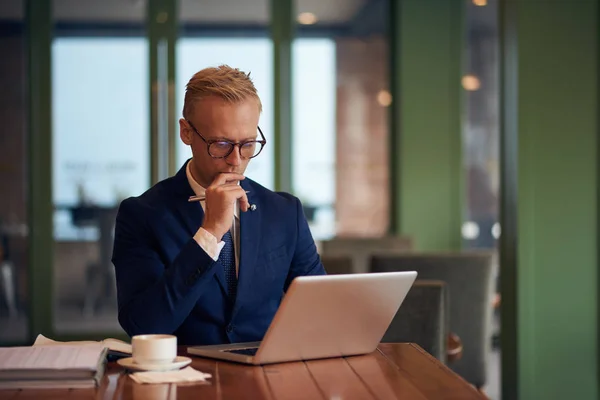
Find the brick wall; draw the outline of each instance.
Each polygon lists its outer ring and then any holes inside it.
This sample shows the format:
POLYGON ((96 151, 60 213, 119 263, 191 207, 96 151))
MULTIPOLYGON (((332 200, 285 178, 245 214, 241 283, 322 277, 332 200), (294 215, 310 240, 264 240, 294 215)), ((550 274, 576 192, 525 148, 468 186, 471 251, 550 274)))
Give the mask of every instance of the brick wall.
POLYGON ((389 74, 387 41, 382 38, 375 38, 364 40, 349 38, 337 39, 337 137, 336 196, 337 230, 338 236, 357 236, 374 237, 386 234, 389 224, 389 184, 388 161, 388 109, 378 103, 377 96, 381 89, 389 90, 389 74))

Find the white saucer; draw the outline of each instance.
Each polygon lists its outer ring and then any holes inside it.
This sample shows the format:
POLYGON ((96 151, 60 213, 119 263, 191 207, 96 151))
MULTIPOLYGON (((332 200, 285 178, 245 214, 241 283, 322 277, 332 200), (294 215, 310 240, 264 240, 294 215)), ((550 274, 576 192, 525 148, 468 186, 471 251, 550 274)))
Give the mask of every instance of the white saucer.
POLYGON ((143 364, 135 363, 132 357, 124 358, 117 360, 118 364, 130 370, 139 371, 169 371, 179 369, 191 363, 192 360, 190 358, 182 356, 177 356, 175 360, 172 363, 156 365, 158 364, 143 364))

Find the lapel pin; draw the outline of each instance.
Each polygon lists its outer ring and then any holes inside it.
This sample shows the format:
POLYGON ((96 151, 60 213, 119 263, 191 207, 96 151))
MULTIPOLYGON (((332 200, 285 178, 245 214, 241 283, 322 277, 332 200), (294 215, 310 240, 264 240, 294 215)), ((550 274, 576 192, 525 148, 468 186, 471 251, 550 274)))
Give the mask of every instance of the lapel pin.
POLYGON ((257 208, 258 207, 254 204, 252 204, 251 206, 250 204, 250 209, 251 211, 255 211, 257 208))

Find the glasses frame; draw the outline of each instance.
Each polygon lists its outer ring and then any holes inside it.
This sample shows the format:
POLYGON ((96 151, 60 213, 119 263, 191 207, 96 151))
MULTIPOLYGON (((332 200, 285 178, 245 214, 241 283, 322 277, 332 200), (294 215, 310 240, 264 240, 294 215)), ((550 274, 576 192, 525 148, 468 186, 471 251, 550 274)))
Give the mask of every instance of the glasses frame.
POLYGON ((250 159, 254 158, 260 154, 264 148, 267 142, 262 131, 258 125, 257 127, 262 139, 260 140, 248 140, 240 142, 234 142, 229 140, 223 139, 207 139, 203 137, 200 133, 190 121, 186 119, 186 121, 192 129, 207 145, 207 151, 210 157, 218 159, 221 158, 226 158, 230 156, 236 146, 238 147, 238 151, 242 159, 250 159), (215 156, 210 153, 210 146, 214 143, 218 142, 224 143, 228 143, 231 145, 231 149, 226 155, 222 156, 215 156), (261 145, 259 152, 251 157, 244 157, 241 152, 242 146, 246 144, 251 142, 260 143, 261 145))

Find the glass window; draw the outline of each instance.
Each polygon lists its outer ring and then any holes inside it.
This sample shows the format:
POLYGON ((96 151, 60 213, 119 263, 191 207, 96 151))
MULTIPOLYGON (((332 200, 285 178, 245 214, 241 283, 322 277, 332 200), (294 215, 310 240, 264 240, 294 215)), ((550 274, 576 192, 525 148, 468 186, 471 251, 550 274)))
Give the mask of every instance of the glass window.
POLYGON ((500 232, 498 221, 499 190, 499 73, 498 50, 497 3, 494 1, 484 6, 478 6, 472 3, 467 8, 467 20, 466 63, 462 83, 465 93, 463 140, 463 162, 466 180, 466 207, 462 232, 465 248, 495 248, 500 232))
POLYGON ((335 236, 336 166, 336 53, 335 40, 328 38, 304 38, 295 40, 293 47, 293 139, 293 173, 294 193, 302 202, 306 215, 310 222, 313 236, 316 240, 324 239, 335 236))
MULTIPOLYGON (((177 111, 181 117, 185 91, 185 86, 193 74, 204 68, 226 64, 250 73, 263 105, 263 111, 259 121, 259 125, 268 143, 261 154, 249 163, 246 175, 266 187, 274 189, 273 94, 273 48, 269 30, 269 17, 268 2, 261 0, 248 0, 241 2, 230 0, 201 0, 192 2, 182 2, 180 10, 181 38, 177 42, 176 57, 177 62, 176 85, 177 111)), ((177 165, 181 165, 192 155, 188 146, 180 141, 177 148, 177 165)))
POLYGON ((148 44, 143 35, 144 2, 89 1, 80 7, 72 7, 64 0, 54 0, 53 5, 56 33, 52 48, 53 190, 54 214, 54 329, 57 334, 74 333, 122 332, 117 319, 114 267, 111 262, 114 224, 118 205, 126 197, 139 195, 149 187, 149 97, 148 44))
POLYGON ((389 90, 388 19, 389 0, 361 1, 346 0, 333 3, 296 0, 297 37, 293 45, 293 128, 294 192, 302 199, 315 239, 323 240, 336 236, 378 237, 386 234, 389 226, 388 123, 387 107, 392 103, 389 90))
POLYGON ((462 231, 463 247, 467 249, 488 249, 493 251, 497 294, 494 300, 494 312, 492 321, 493 349, 489 358, 490 366, 486 393, 492 398, 501 398, 500 387, 500 366, 501 352, 499 347, 500 325, 500 317, 499 272, 497 250, 498 239, 500 235, 499 214, 499 99, 499 51, 498 4, 497 0, 479 1, 469 1, 466 10, 466 20, 465 65, 463 73, 462 85, 464 89, 463 157, 466 197, 462 231))
MULTIPOLYGON (((267 38, 205 38, 195 37, 179 39, 177 46, 177 65, 176 84, 178 89, 177 96, 177 106, 178 112, 182 112, 184 101, 185 86, 193 74, 206 67, 211 67, 226 64, 250 73, 263 105, 263 112, 258 123, 267 141, 267 145, 258 157, 251 160, 246 171, 247 176, 268 188, 273 189, 273 144, 272 140, 273 124, 273 117, 272 42, 267 38)), ((181 166, 192 155, 189 147, 179 140, 177 150, 177 165, 181 166)))
POLYGON ((102 207, 113 207, 126 197, 140 194, 149 186, 149 164, 147 95, 146 42, 143 38, 76 38, 57 38, 53 44, 53 196, 57 211, 55 218, 55 236, 56 240, 98 239, 100 233, 94 224, 81 226, 72 219, 72 206, 90 204, 102 207))

